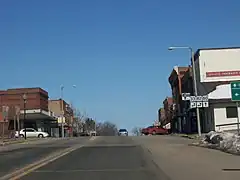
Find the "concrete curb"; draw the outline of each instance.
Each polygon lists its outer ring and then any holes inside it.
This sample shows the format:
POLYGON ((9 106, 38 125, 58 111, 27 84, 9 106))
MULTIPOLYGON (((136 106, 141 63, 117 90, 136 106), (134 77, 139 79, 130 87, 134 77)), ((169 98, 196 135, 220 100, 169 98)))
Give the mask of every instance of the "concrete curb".
POLYGON ((236 152, 228 149, 221 149, 218 144, 207 144, 195 143, 191 143, 193 144, 189 144, 189 146, 192 146, 204 148, 216 150, 226 153, 234 155, 240 156, 240 152, 236 152))
MULTIPOLYGON (((31 142, 37 142, 43 140, 50 140, 48 139, 59 140, 63 138, 54 138, 48 137, 50 138, 29 138, 25 140, 26 139, 18 139, 14 140, 6 141, 2 143, 1 141, 0 146, 0 147, 4 147, 9 145, 20 144, 25 144, 25 143, 27 144, 31 142)), ((64 138, 65 140, 70 138, 64 138)))
POLYGON ((23 139, 17 140, 19 139, 7 141, 3 142, 1 142, 0 146, 4 146, 13 144, 17 144, 31 141, 36 141, 40 139, 41 138, 35 139, 36 138, 32 139, 26 139, 28 140, 23 139))
POLYGON ((172 136, 185 138, 192 139, 198 139, 198 136, 194 134, 194 135, 180 134, 171 134, 172 136))

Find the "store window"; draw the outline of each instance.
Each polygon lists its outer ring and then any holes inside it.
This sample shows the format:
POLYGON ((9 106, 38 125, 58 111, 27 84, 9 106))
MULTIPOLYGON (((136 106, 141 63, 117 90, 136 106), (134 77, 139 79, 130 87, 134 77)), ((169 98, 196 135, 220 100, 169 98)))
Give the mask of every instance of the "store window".
POLYGON ((237 109, 237 107, 226 107, 226 114, 227 118, 237 118, 238 114, 237 109))

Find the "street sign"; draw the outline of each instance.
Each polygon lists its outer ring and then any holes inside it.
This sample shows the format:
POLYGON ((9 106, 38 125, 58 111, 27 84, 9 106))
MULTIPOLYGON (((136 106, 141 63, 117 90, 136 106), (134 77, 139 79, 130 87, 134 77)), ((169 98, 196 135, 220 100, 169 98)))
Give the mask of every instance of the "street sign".
POLYGON ((232 101, 240 101, 240 81, 234 81, 236 82, 231 82, 231 97, 232 101))
POLYGON ((202 100, 202 96, 194 96, 196 97, 196 101, 201 102, 202 100))
POLYGON ((202 102, 197 102, 197 107, 200 108, 202 107, 202 102))
POLYGON ((209 103, 208 102, 204 102, 203 100, 202 105, 202 107, 209 107, 209 103))
POLYGON ((204 102, 208 102, 208 95, 204 95, 206 96, 202 96, 202 101, 204 102))
POLYGON ((197 106, 196 102, 191 102, 190 104, 190 108, 196 108, 197 106))
MULTIPOLYGON (((239 106, 239 102, 237 101, 240 101, 240 81, 234 81, 236 82, 231 82, 231 99, 232 101, 236 101, 236 102, 237 110, 239 106)), ((238 135, 240 135, 239 119, 239 115, 237 112, 237 125, 238 135)))
POLYGON ((190 96, 190 108, 197 108, 195 107, 200 108, 205 107, 209 107, 208 96, 206 95, 204 96, 190 96))
POLYGON ((190 93, 182 93, 182 99, 183 101, 187 101, 190 100, 190 93))
POLYGON ((8 122, 8 115, 9 107, 7 106, 2 106, 2 108, 3 118, 4 122, 8 122))
POLYGON ((195 102, 197 98, 196 96, 190 96, 190 100, 191 102, 195 102))

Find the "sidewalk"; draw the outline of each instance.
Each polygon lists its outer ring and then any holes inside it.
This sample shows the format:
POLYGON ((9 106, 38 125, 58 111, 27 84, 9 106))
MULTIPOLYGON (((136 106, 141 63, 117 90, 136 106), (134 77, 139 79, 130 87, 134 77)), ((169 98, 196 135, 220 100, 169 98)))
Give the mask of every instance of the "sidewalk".
MULTIPOLYGON (((173 134, 169 134, 172 136, 181 137, 191 139, 199 139, 199 138, 198 134, 181 134, 175 133, 173 134)), ((204 137, 206 135, 204 134, 203 133, 201 137, 204 137)))
MULTIPOLYGON (((16 149, 23 148, 29 145, 38 145, 46 143, 53 142, 60 140, 63 140, 60 138, 29 138, 26 140, 22 139, 17 141, 17 140, 10 143, 5 144, 0 146, 0 152, 12 150, 16 149)), ((65 138, 66 140, 69 138, 65 138)))
POLYGON ((163 171, 168 175, 171 180, 210 180, 214 179, 223 180, 235 180, 240 179, 240 156, 237 156, 225 153, 215 150, 191 146, 187 145, 195 140, 171 136, 159 136, 134 138, 137 142, 141 144, 148 149, 152 153, 152 157, 155 162, 159 167, 163 171))
POLYGON ((22 143, 32 141, 36 141, 40 139, 38 138, 29 138, 26 140, 23 138, 15 138, 7 139, 8 138, 4 139, 3 143, 1 139, 0 142, 0 146, 4 146, 12 144, 22 143))

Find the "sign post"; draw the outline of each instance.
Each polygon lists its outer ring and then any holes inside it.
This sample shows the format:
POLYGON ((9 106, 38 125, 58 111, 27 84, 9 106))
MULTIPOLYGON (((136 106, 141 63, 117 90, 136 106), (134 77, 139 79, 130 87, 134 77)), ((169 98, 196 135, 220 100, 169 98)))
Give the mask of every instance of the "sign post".
POLYGON ((240 135, 239 119, 239 113, 238 109, 239 105, 238 101, 240 101, 240 81, 233 81, 235 82, 231 82, 231 100, 236 102, 237 112, 237 127, 238 135, 240 135))
POLYGON ((2 140, 4 144, 5 127, 5 122, 8 122, 8 113, 9 107, 7 106, 2 106, 3 120, 2 124, 3 122, 2 130, 2 140))

